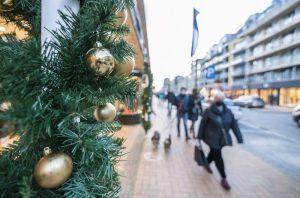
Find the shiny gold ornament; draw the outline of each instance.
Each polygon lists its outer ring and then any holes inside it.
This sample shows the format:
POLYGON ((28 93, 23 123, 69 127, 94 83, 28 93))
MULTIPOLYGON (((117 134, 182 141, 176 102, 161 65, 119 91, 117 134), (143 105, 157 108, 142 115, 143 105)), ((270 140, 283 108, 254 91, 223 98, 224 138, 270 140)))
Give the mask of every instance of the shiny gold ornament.
POLYGON ((122 64, 116 64, 115 69, 118 72, 116 73, 127 75, 125 76, 129 76, 132 72, 135 66, 135 60, 132 56, 129 60, 122 64))
POLYGON ((106 105, 98 107, 94 110, 94 118, 98 121, 103 121, 110 122, 114 120, 116 116, 116 109, 114 105, 110 103, 107 103, 106 105))
POLYGON ((106 76, 110 74, 113 70, 115 66, 115 61, 113 57, 107 49, 103 48, 102 44, 100 42, 96 42, 95 47, 89 50, 86 54, 86 58, 88 66, 91 70, 92 70, 97 74, 101 76, 106 76))
POLYGON ((55 188, 61 185, 62 184, 71 176, 73 168, 73 163, 71 157, 64 153, 63 152, 51 153, 51 149, 49 147, 45 147, 47 148, 44 148, 44 157, 40 159, 38 163, 36 165, 34 171, 34 176, 36 181, 41 187, 49 189, 50 188, 55 188))
POLYGON ((116 13, 116 18, 115 25, 118 26, 124 25, 126 22, 128 17, 128 13, 127 9, 123 9, 125 10, 121 10, 116 13))
POLYGON ((6 112, 4 111, 6 111, 11 107, 11 103, 8 101, 6 101, 0 104, 0 111, 6 112))
POLYGON ((0 0, 0 11, 12 11, 14 8, 14 0, 0 0))

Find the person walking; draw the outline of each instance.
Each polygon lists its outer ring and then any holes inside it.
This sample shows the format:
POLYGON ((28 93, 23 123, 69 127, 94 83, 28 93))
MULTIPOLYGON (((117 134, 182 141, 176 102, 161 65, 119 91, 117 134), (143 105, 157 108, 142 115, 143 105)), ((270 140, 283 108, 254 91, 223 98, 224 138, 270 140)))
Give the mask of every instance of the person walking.
POLYGON ((238 143, 243 143, 243 138, 239 128, 236 120, 231 110, 227 108, 223 101, 225 97, 223 93, 219 91, 214 95, 214 99, 212 105, 206 109, 202 117, 198 133, 198 139, 203 141, 209 146, 210 150, 207 159, 208 165, 204 166, 205 170, 212 174, 212 171, 209 165, 213 160, 216 165, 218 171, 222 177, 221 182, 222 187, 227 190, 231 188, 226 178, 224 163, 221 151, 224 146, 232 146, 232 140, 228 130, 232 129, 237 139, 238 143))
POLYGON ((189 98, 187 94, 186 93, 186 89, 185 87, 181 87, 180 90, 180 94, 176 97, 177 115, 177 125, 178 137, 180 137, 180 127, 181 119, 183 120, 184 128, 185 132, 186 140, 189 140, 190 138, 188 134, 187 119, 188 121, 188 102, 189 98))
POLYGON ((192 94, 189 96, 188 109, 188 119, 192 121, 191 122, 190 132, 191 134, 192 132, 194 140, 196 138, 195 133, 195 123, 198 119, 199 115, 202 115, 203 111, 201 101, 201 97, 198 91, 199 90, 195 88, 192 90, 192 94))
POLYGON ((176 97, 174 93, 175 92, 169 91, 167 94, 166 98, 168 102, 168 107, 167 105, 168 111, 168 115, 170 118, 172 114, 173 104, 174 106, 176 99, 176 97))

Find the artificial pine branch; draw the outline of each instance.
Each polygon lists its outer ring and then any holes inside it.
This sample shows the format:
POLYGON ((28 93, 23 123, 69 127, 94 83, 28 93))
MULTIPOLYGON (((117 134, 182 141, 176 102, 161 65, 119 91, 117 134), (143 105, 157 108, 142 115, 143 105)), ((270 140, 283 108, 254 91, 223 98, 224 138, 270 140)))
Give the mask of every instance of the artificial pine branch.
POLYGON ((96 106, 115 102, 116 100, 126 102, 132 109, 137 90, 136 82, 128 77, 120 76, 114 73, 109 76, 103 77, 98 76, 86 67, 85 54, 93 45, 97 41, 102 42, 103 46, 109 50, 117 62, 122 62, 135 54, 132 46, 123 40, 116 39, 106 34, 113 33, 119 38, 129 33, 128 26, 115 26, 115 13, 124 8, 133 6, 132 0, 85 0, 78 14, 73 13, 69 8, 67 13, 59 12, 63 22, 59 23, 59 29, 51 32, 54 39, 45 43, 41 48, 41 19, 40 15, 41 9, 40 0, 16 0, 13 12, 0 12, 0 16, 9 22, 15 23, 19 29, 25 30, 29 36, 22 40, 12 39, 0 40, 0 67, 1 71, 0 82, 0 102, 8 101, 12 104, 9 110, 0 113, 0 119, 15 121, 15 128, 12 134, 21 136, 19 140, 1 152, 0 157, 0 197, 116 197, 120 189, 118 174, 115 169, 121 155, 122 144, 123 140, 111 137, 113 133, 121 128, 120 122, 97 122, 93 117, 92 111, 96 106), (39 187, 33 178, 33 170, 37 162, 42 156, 42 149, 49 146, 55 151, 60 151, 72 156, 74 168, 72 174, 67 182, 55 189, 46 189, 39 187), (75 121, 79 116, 80 122, 75 121))

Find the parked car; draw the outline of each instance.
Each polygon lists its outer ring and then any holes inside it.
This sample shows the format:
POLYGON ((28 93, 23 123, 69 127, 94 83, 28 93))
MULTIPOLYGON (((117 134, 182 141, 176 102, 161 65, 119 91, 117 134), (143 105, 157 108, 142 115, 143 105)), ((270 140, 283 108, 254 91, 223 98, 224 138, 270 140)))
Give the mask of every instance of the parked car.
POLYGON ((253 108, 264 108, 265 104, 265 103, 262 99, 257 96, 249 95, 244 95, 246 96, 241 96, 233 100, 234 104, 242 107, 253 108))
POLYGON ((300 129, 300 104, 299 104, 293 109, 292 113, 293 119, 297 124, 300 129))
POLYGON ((235 105, 232 99, 226 98, 224 100, 225 105, 231 110, 234 115, 235 119, 237 120, 241 119, 242 115, 242 110, 240 106, 235 105))
MULTIPOLYGON (((238 120, 242 117, 242 111, 241 107, 234 104, 232 99, 226 98, 224 100, 225 105, 231 110, 234 115, 235 119, 238 120)), ((203 110, 207 109, 210 106, 211 102, 212 101, 206 100, 202 100, 202 106, 203 110)))

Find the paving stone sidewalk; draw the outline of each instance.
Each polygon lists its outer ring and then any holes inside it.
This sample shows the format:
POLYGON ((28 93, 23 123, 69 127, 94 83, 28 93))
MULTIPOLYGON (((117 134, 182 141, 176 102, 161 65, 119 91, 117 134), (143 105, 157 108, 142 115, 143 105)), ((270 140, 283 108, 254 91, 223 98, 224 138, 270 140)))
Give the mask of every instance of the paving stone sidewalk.
MULTIPOLYGON (((265 198, 300 198, 300 184, 280 172, 256 156, 244 149, 242 145, 235 144, 234 147, 227 147, 223 149, 223 154, 227 176, 232 188, 229 192, 223 190, 219 183, 220 177, 213 163, 211 166, 214 173, 213 175, 208 174, 203 168, 196 165, 193 156, 195 140, 185 141, 184 134, 181 134, 181 138, 177 138, 176 125, 176 121, 173 122, 170 129, 163 130, 167 124, 171 122, 172 118, 167 118, 166 105, 159 105, 156 101, 153 106, 156 114, 153 118, 153 128, 148 132, 142 153, 140 157, 140 163, 138 169, 137 176, 133 192, 133 198, 199 198, 203 197, 212 198, 229 197, 246 198, 250 197, 265 198), (162 135, 159 147, 155 149, 150 140, 154 130, 158 130, 162 135), (168 135, 171 130, 172 138, 172 145, 169 151, 164 150, 163 142, 168 135)), ((207 154, 207 146, 204 147, 207 154)), ((175 111, 172 115, 175 116, 175 111)))

